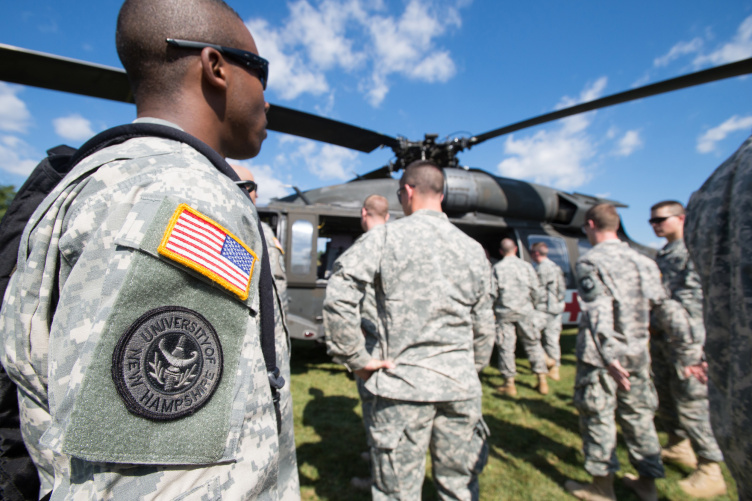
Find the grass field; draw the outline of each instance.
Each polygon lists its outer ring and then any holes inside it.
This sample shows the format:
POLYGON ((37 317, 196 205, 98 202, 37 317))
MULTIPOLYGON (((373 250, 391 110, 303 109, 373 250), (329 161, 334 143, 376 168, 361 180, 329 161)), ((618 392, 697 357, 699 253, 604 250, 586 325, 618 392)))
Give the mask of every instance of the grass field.
MULTIPOLYGON (((514 399, 499 396, 494 390, 503 382, 493 362, 482 374, 484 419, 491 430, 489 463, 480 477, 481 500, 542 500, 573 499, 562 487, 567 478, 588 482, 591 477, 584 471, 577 414, 572 401, 575 366, 574 349, 575 331, 565 331, 562 340, 563 357, 560 382, 550 381, 550 394, 544 398, 535 391, 536 380, 526 359, 518 359, 518 397, 514 399)), ((357 390, 344 367, 331 363, 323 347, 297 341, 293 346, 292 375, 296 438, 302 500, 370 500, 370 493, 355 490, 349 485, 352 476, 365 477, 369 476, 369 465, 359 457, 366 445, 357 390)), ((690 470, 666 464, 667 478, 657 481, 660 499, 683 500, 689 499, 676 485, 690 470)), ((626 450, 621 441, 617 453, 623 469, 618 476, 635 471, 628 462, 626 450)), ((621 500, 638 500, 618 479, 615 484, 617 498, 621 500)), ((423 489, 423 499, 435 499, 436 493, 430 481, 430 468, 423 489)), ((736 491, 727 469, 723 466, 730 496, 716 499, 736 499, 736 491)))

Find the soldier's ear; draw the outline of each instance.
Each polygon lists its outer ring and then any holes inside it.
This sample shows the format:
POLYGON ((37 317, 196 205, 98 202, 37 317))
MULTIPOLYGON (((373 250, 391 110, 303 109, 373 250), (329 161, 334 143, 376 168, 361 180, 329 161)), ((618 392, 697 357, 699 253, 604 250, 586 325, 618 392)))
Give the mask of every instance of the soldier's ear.
POLYGON ((202 73, 204 80, 212 86, 226 91, 227 85, 228 63, 224 58, 217 50, 210 47, 204 47, 201 52, 202 73))

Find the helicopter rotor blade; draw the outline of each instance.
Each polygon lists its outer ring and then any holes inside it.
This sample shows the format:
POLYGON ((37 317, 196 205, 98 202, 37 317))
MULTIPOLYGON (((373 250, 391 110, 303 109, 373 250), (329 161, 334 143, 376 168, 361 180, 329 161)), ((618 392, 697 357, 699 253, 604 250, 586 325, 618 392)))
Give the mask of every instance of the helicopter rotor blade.
MULTIPOLYGON (((128 103, 135 103, 125 70, 11 46, 0 42, 0 80, 12 83, 32 86, 128 103)), ((363 152, 369 152, 383 145, 388 147, 399 143, 397 139, 349 124, 272 104, 267 115, 268 129, 332 144, 363 152)))
POLYGON ((473 137, 470 141, 471 146, 493 138, 537 125, 574 115, 639 99, 716 81, 746 74, 752 73, 752 58, 743 60, 685 75, 615 94, 529 119, 484 133, 473 137))

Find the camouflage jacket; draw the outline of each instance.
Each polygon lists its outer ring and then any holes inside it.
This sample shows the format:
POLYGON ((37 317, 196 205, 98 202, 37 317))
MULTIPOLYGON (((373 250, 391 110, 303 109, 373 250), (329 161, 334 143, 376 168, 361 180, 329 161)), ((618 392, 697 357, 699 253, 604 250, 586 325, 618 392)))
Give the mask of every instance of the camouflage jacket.
POLYGON ((537 266, 537 270, 542 293, 539 301, 536 306, 539 310, 553 315, 557 315, 563 312, 565 307, 566 282, 563 271, 558 265, 548 258, 544 258, 537 266))
MULTIPOLYGON (((41 475, 42 495, 54 488, 53 499, 120 499, 277 498, 278 439, 270 389, 260 345, 259 293, 260 259, 264 251, 258 231, 256 209, 245 194, 198 152, 182 143, 152 137, 133 139, 88 156, 61 182, 36 211, 25 230, 19 251, 20 259, 0 315, 0 358, 18 387, 24 437, 41 475)), ((138 119, 169 125, 160 120, 138 119)))
POLYGON ((532 265, 516 256, 509 256, 494 265, 493 270, 497 291, 494 307, 494 311, 497 320, 517 321, 533 315, 535 307, 542 295, 538 276, 532 265))
MULTIPOLYGON (((654 261, 630 248, 627 243, 614 239, 597 244, 577 261, 576 268, 579 292, 583 308, 578 334, 576 351, 578 360, 597 367, 606 367, 616 359, 627 369, 645 368, 650 362, 648 347, 651 309, 660 323, 670 328, 673 338, 681 340, 680 345, 686 348, 691 344, 685 341, 692 338, 686 313, 677 302, 669 299, 661 282, 659 270, 654 261)), ((678 353, 682 364, 689 365, 699 362, 701 354, 689 349, 678 353)))
POLYGON ((418 401, 448 401, 475 398, 482 394, 477 372, 488 363, 493 345, 495 332, 490 299, 490 282, 486 257, 481 246, 450 223, 444 213, 420 209, 410 216, 372 229, 361 238, 358 245, 339 258, 329 282, 324 307, 324 322, 329 353, 356 370, 362 368, 370 359, 361 330, 361 303, 369 286, 374 286, 379 323, 379 345, 384 358, 395 362, 395 369, 378 371, 368 381, 366 387, 374 394, 401 400, 418 401))

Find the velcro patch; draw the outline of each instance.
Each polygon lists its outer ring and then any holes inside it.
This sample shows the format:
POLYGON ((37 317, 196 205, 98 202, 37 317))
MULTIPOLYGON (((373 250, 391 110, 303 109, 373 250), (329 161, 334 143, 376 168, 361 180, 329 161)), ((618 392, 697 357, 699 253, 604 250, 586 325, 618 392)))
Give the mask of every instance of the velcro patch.
POLYGON ((150 310, 134 322, 120 338, 113 353, 112 376, 119 393, 129 411, 136 415, 154 420, 173 420, 192 414, 208 402, 218 385, 222 375, 223 355, 219 339, 213 326, 200 314, 192 310, 177 306, 169 306, 150 310))
POLYGON ((250 285, 257 256, 251 249, 219 224, 185 204, 180 204, 171 218, 157 251, 161 255, 178 262, 207 277, 234 293, 242 300, 248 299, 250 285))

